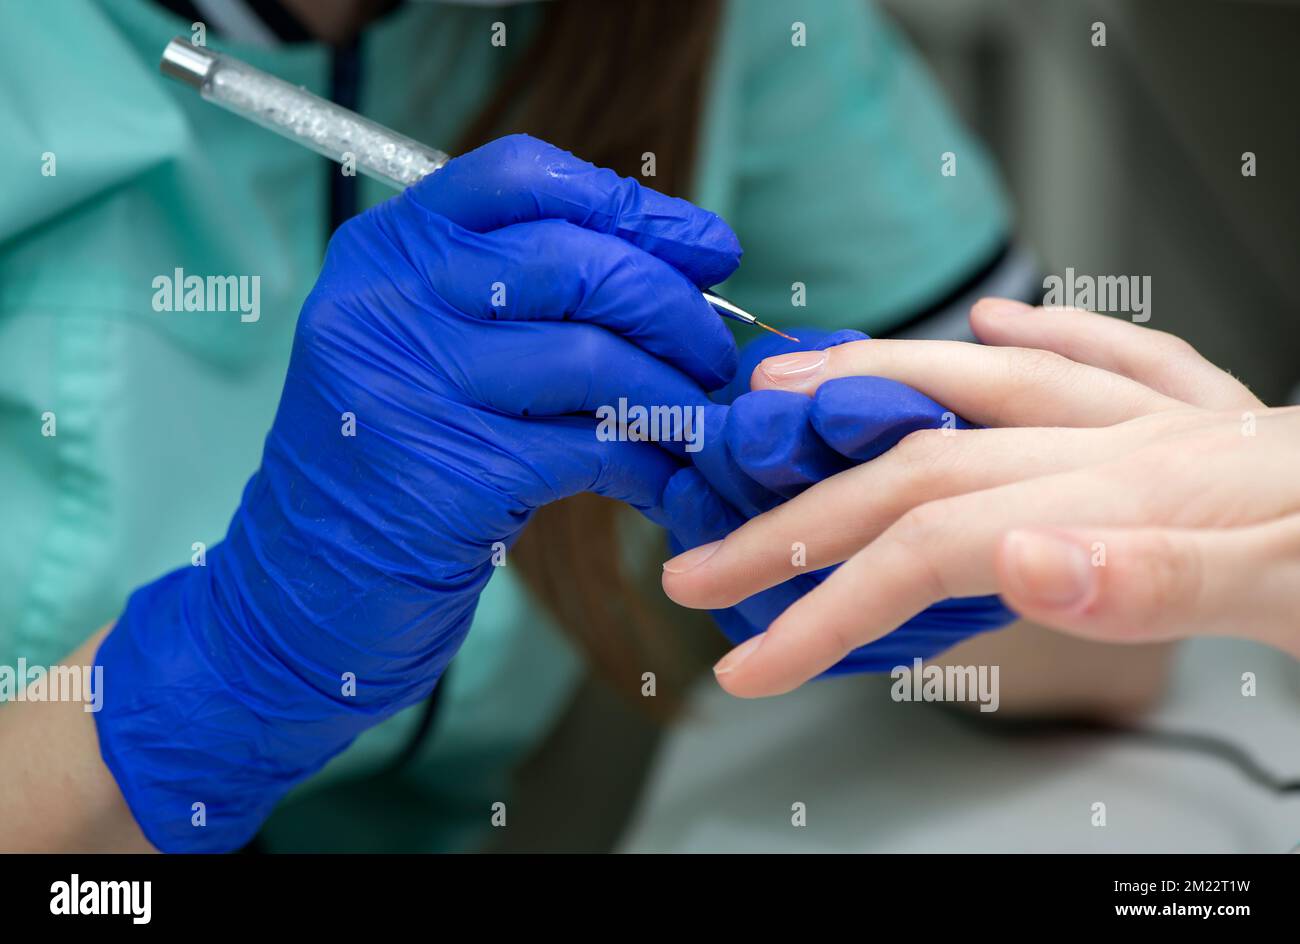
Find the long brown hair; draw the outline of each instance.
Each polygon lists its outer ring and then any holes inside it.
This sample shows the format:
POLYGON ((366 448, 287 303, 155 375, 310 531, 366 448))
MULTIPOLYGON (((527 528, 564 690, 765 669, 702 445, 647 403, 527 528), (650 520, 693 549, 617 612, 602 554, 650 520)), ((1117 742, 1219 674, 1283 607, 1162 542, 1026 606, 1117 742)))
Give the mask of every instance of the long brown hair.
MULTIPOLYGON (((556 0, 546 4, 534 39, 463 134, 457 154, 508 132, 526 132, 672 195, 689 195, 702 102, 720 15, 719 0, 556 0), (655 154, 656 176, 640 177, 644 152, 655 154)), ((661 718, 672 713, 695 666, 680 628, 687 620, 678 615, 669 622, 657 608, 658 588, 651 597, 631 573, 620 533, 627 508, 586 493, 539 509, 511 555, 531 590, 586 655, 593 668, 618 691, 661 718), (644 672, 654 672, 657 698, 641 698, 644 672)))

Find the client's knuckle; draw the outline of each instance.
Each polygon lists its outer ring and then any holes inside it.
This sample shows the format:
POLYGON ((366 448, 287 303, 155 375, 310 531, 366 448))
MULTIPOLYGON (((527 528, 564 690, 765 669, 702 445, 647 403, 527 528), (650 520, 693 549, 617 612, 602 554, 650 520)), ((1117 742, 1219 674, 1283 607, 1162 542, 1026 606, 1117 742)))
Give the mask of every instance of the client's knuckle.
POLYGON ((913 431, 904 436, 890 451, 889 455, 904 468, 910 488, 921 482, 932 482, 937 478, 941 478, 952 465, 953 453, 953 431, 937 428, 926 428, 913 431))
POLYGON ((1148 331, 1155 350, 1165 360, 1183 361, 1202 360, 1201 356, 1191 344, 1180 336, 1159 329, 1144 329, 1148 331))
POLYGON ((1010 366, 1013 372, 1014 387, 1031 390, 1045 386, 1058 384, 1076 369, 1077 365, 1067 357, 1052 351, 1037 349, 1009 349, 1012 353, 1010 366))
POLYGON ((947 598, 946 582, 936 556, 936 549, 940 544, 944 533, 954 519, 956 511, 950 500, 926 502, 911 509, 901 516, 889 532, 895 546, 909 561, 915 574, 921 581, 933 599, 947 598))
POLYGON ((1143 537, 1135 546, 1130 560, 1114 560, 1111 566, 1120 568, 1118 588, 1127 599, 1119 601, 1129 618, 1128 630, 1138 635, 1170 629, 1187 613, 1194 610, 1204 578, 1200 556, 1189 542, 1176 540, 1167 534, 1153 533, 1143 537))

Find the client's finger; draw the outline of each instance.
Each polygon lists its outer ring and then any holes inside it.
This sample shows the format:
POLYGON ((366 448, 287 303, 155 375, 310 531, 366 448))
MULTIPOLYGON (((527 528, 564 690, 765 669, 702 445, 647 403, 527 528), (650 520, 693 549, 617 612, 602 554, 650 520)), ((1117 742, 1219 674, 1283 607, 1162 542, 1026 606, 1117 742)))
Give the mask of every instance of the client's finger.
POLYGON ((1200 355, 1191 345, 1177 336, 1112 317, 1075 309, 1055 308, 1035 308, 1013 300, 992 298, 977 301, 969 318, 976 337, 985 345, 1039 349, 1054 352, 1074 361, 1123 375, 1163 394, 1197 406, 1213 409, 1238 409, 1264 406, 1244 385, 1200 355))
POLYGON ((1006 529, 1034 525, 1058 526, 1067 520, 1115 521, 1124 526, 1145 524, 1150 513, 1136 496, 1117 498, 1105 477, 1088 470, 1044 477, 939 501, 915 508, 832 573, 820 587, 791 606, 762 633, 723 659, 714 670, 725 690, 742 697, 759 697, 789 692, 842 659, 849 652, 889 633, 913 615, 942 599, 985 594, 995 590, 994 549, 1006 529))
POLYGON ((863 375, 887 377, 913 387, 973 423, 988 426, 1107 426, 1138 416, 1187 405, 1128 378, 1074 361, 1048 350, 989 347, 964 342, 874 339, 845 344, 823 351, 784 355, 761 362, 750 379, 753 389, 786 389, 810 394, 831 378, 863 375))
MULTIPOLYGON (((1008 531, 1024 529, 1096 528, 1122 531, 1154 527, 1187 528, 1214 527, 1222 518, 1222 508, 1203 499, 1209 486, 1239 479, 1249 470, 1263 471, 1257 487, 1234 501, 1233 518, 1244 526, 1272 518, 1281 507, 1295 514, 1294 493, 1283 471, 1285 460, 1257 440, 1248 441, 1256 448, 1199 449, 1195 475, 1165 477, 1154 473, 1182 457, 1185 443, 1176 440, 1091 466, 921 504, 913 508, 831 574, 820 588, 803 597, 772 623, 767 633, 748 644, 738 663, 726 664, 724 687, 738 695, 755 696, 787 692, 841 659, 850 650, 878 639, 938 600, 992 593, 999 588, 995 554, 1008 531)), ((1295 544, 1276 540, 1253 556, 1257 570, 1295 544)), ((1185 571, 1194 575, 1197 558, 1187 555, 1185 571)), ((1203 444, 1223 432, 1219 419, 1203 444)), ((1278 605, 1281 580, 1267 596, 1278 605)), ((983 430, 957 435, 974 439, 984 434, 983 430)), ((1141 431, 1147 424, 1134 422, 1125 429, 1141 431)), ((1162 559, 1148 555, 1147 562, 1159 567, 1162 559)), ((726 541, 704 568, 726 550, 726 541)), ((1092 431, 1103 439, 1114 431, 1092 431)), ((1150 605, 1137 596, 1137 609, 1150 605)))
POLYGON ((728 606, 801 573, 840 563, 886 530, 910 508, 932 501, 1034 477, 1068 471, 1127 451, 1147 433, 1137 426, 1103 436, 1099 430, 1038 429, 930 430, 914 433, 881 457, 820 482, 789 501, 749 521, 726 537, 709 556, 667 562, 662 585, 669 597, 683 606, 714 609, 728 606))
POLYGON ((1240 636, 1269 642, 1291 653, 1300 656, 1300 627, 1294 609, 1294 587, 1300 584, 1300 516, 1291 516, 1265 524, 1233 529, 1078 529, 1014 531, 1003 537, 996 556, 998 588, 1013 609, 1038 623, 1094 639, 1112 642, 1143 642, 1202 635, 1240 636))

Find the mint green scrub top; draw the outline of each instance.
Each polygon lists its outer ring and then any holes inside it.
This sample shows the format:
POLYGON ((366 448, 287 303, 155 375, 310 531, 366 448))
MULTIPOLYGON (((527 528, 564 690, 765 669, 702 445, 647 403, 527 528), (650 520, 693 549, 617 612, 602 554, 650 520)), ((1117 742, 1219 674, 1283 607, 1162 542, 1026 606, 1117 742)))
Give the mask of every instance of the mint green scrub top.
MULTIPOLYGON (((190 562, 195 542, 219 542, 259 456, 283 384, 295 319, 324 258, 329 168, 320 157, 226 113, 158 74, 164 44, 191 26, 145 0, 61 0, 0 6, 0 396, 0 664, 53 664, 119 613, 132 588, 190 562), (260 319, 244 324, 236 312, 155 312, 153 279, 179 267, 187 274, 261 274, 260 319)), ((863 0, 734 0, 729 4, 708 83, 692 199, 731 221, 746 251, 743 266, 724 288, 735 300, 783 325, 851 326, 878 333, 951 290, 993 255, 1009 234, 1005 203, 985 155, 948 114, 931 80, 893 27, 863 0), (956 177, 940 174, 943 153, 959 155, 956 177), (806 285, 806 308, 790 308, 794 282, 806 285), (807 45, 791 44, 794 22, 805 24, 807 45)), ((507 565, 488 585, 442 696, 434 735, 395 783, 375 778, 407 745, 421 716, 418 706, 371 730, 285 801, 263 833, 274 850, 437 850, 473 848, 490 828, 491 803, 508 798, 511 770, 548 731, 574 690, 582 665, 507 565)), ((361 111, 417 139, 445 148, 484 101, 514 53, 490 44, 494 9, 418 3, 396 10, 364 33, 361 111)), ((208 43, 322 95, 328 83, 329 50, 313 43, 251 49, 208 35, 208 43)), ((390 195, 365 179, 363 205, 390 195)))

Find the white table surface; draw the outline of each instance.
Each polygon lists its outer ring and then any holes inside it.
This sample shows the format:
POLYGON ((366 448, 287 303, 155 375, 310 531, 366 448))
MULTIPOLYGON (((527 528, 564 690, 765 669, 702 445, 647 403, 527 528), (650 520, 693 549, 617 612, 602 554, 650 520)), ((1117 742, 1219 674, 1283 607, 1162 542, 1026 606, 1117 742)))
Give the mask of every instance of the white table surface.
MULTIPOLYGON (((1217 758, 1122 740, 1057 737, 1029 742, 989 736, 939 706, 891 702, 888 676, 822 681, 783 698, 754 701, 731 699, 708 680, 694 691, 689 716, 666 740, 622 847, 623 851, 888 852, 1286 852, 1300 844, 1300 794, 1274 795, 1217 758), (1092 803, 1106 803, 1107 826, 1092 826, 1092 803), (807 825, 790 824, 794 802, 806 803, 807 825)), ((1238 641, 1202 640, 1182 646, 1168 700, 1144 724, 1223 735, 1246 748, 1269 770, 1288 779, 1300 779, 1300 664, 1273 650, 1238 641), (1256 698, 1241 695, 1241 674, 1255 671, 1259 683, 1256 698)))

